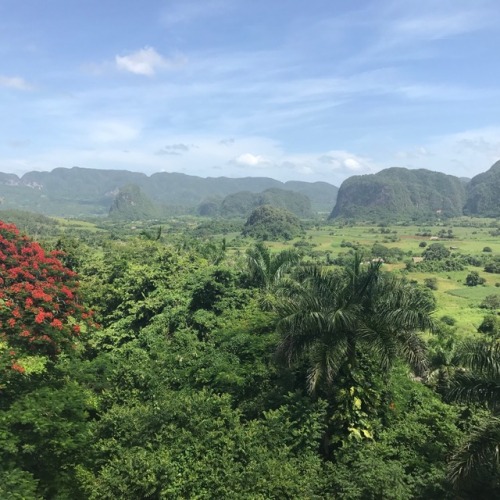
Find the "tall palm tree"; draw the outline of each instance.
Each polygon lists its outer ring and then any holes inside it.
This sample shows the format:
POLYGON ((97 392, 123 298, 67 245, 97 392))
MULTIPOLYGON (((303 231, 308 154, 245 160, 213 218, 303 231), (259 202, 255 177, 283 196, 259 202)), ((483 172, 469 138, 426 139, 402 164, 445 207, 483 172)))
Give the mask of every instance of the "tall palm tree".
POLYGON ((278 253, 273 254, 261 241, 252 248, 247 251, 247 262, 251 281, 260 288, 266 291, 270 291, 278 287, 291 267, 298 263, 300 259, 298 253, 292 250, 284 250, 278 253))
POLYGON ((459 358, 463 367, 462 371, 457 373, 452 381, 452 385, 448 393, 449 399, 468 403, 479 403, 484 405, 491 411, 490 416, 474 429, 470 436, 455 453, 450 461, 448 477, 456 488, 467 487, 479 483, 486 477, 492 490, 500 495, 500 341, 496 340, 492 342, 483 342, 471 341, 464 343, 459 352, 459 358))
POLYGON ((355 371, 361 351, 377 360, 382 370, 387 370, 396 359, 401 357, 408 361, 415 370, 422 372, 425 368, 425 349, 417 331, 432 327, 431 313, 434 307, 433 301, 419 289, 380 270, 381 263, 371 264, 367 267, 363 266, 360 255, 355 255, 352 263, 346 270, 338 272, 328 272, 316 267, 306 270, 302 276, 300 289, 279 302, 277 309, 279 317, 278 329, 281 334, 280 352, 290 364, 305 359, 309 366, 307 381, 309 393, 332 385, 339 371, 355 371))

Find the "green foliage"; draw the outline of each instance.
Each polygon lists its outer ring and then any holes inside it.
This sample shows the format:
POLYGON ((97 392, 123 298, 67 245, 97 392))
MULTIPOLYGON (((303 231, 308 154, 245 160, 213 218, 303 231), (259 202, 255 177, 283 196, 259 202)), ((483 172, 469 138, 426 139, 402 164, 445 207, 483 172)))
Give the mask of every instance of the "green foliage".
POLYGON ((444 323, 450 326, 452 326, 456 324, 456 319, 450 316, 446 315, 440 318, 440 320, 444 323))
POLYGON ((471 404, 478 403, 489 409, 490 413, 482 418, 463 443, 455 452, 450 462, 448 474, 451 481, 459 491, 468 491, 473 495, 479 493, 486 498, 494 498, 500 494, 500 469, 498 459, 498 452, 500 440, 500 345, 496 340, 487 342, 465 342, 459 353, 459 359, 464 369, 456 372, 452 385, 448 393, 448 398, 471 404))
POLYGON ((286 273, 295 265, 299 263, 299 256, 297 252, 293 250, 284 250, 274 255, 262 242, 258 242, 254 247, 247 250, 247 262, 249 273, 249 281, 251 285, 258 287, 269 292, 276 291, 285 280, 286 273))
POLYGON ((361 443, 353 440, 337 452, 335 459, 329 466, 329 490, 335 498, 351 499, 382 498, 403 500, 410 498, 451 498, 446 479, 446 462, 451 449, 457 444, 460 434, 457 426, 458 418, 457 411, 444 404, 422 385, 411 383, 403 372, 397 372, 390 387, 391 397, 387 406, 389 422, 385 428, 379 432, 376 440, 361 443))
POLYGON ((264 205, 255 209, 248 218, 242 232, 243 236, 251 236, 257 239, 264 240, 277 240, 282 239, 289 240, 301 233, 302 229, 299 219, 291 213, 286 210, 266 205, 264 205))
POLYGON ((156 396, 154 405, 139 402, 113 408, 98 424, 96 431, 98 438, 93 451, 102 457, 99 465, 80 469, 80 476, 88 498, 93 499, 165 497, 198 498, 256 498, 309 497, 317 495, 318 481, 321 465, 310 444, 318 440, 319 430, 309 429, 309 422, 321 421, 322 405, 317 404, 302 415, 303 425, 290 420, 290 411, 287 407, 267 412, 261 421, 242 422, 239 412, 233 409, 229 396, 218 396, 205 390, 186 392, 160 391, 156 396))
POLYGON ((500 335, 500 319, 497 315, 493 314, 489 314, 484 317, 482 322, 478 328, 478 332, 487 334, 492 336, 499 337, 500 335))
POLYGON ((496 256, 488 262, 486 264, 484 268, 484 271, 489 273, 493 273, 500 274, 500 256, 496 256))
POLYGON ((431 278, 424 278, 424 286, 430 289, 431 290, 437 290, 438 288, 437 282, 437 278, 433 277, 431 278))
MULTIPOLYGON (((268 245, 222 239, 222 231, 234 232, 234 220, 198 221, 192 218, 165 222, 157 239, 159 223, 142 224, 100 221, 101 232, 80 238, 73 231, 49 241, 67 254, 60 258, 80 274, 79 301, 94 310, 101 328, 81 340, 76 351, 51 361, 31 359, 24 374, 14 372, 0 390, 0 498, 360 498, 452 498, 497 497, 495 469, 486 458, 496 437, 496 390, 498 383, 493 374, 497 362, 481 365, 482 375, 489 373, 490 383, 478 385, 476 359, 463 360, 457 340, 463 320, 462 311, 448 309, 454 318, 430 321, 436 302, 431 290, 416 284, 429 276, 427 272, 410 282, 380 270, 381 263, 364 264, 354 248, 366 243, 366 228, 345 226, 333 239, 331 228, 312 227, 296 249, 307 252, 300 264, 291 244, 276 243, 268 245), (482 476, 461 477, 456 495, 446 478, 447 460, 456 448, 453 467, 472 450, 483 466, 482 476), (342 239, 353 242, 348 254, 334 257, 346 267, 318 269, 316 250, 338 248, 342 239), (470 409, 442 402, 439 395, 459 386, 453 397, 470 409), (423 342, 418 331, 427 327, 432 329, 423 342)), ((398 228, 402 250, 375 243, 368 259, 398 260, 415 247, 414 228, 398 228)), ((458 290, 477 303, 496 290, 492 287, 462 287, 458 290)), ((396 229, 381 225, 369 234, 370 246, 382 234, 392 237, 396 229)), ((452 258, 425 261, 429 267, 451 261, 472 266, 462 255, 452 258)), ((495 342, 498 316, 492 315, 494 328, 484 338, 495 342)), ((450 287, 441 275, 438 300, 450 287)), ((453 224, 462 246, 463 231, 453 224)), ((463 282, 465 273, 450 276, 463 282)))
POLYGON ((472 271, 466 276, 465 283, 468 286, 477 286, 485 283, 485 279, 480 276, 477 271, 472 271))
POLYGON ((425 260, 440 260, 448 258, 450 256, 450 252, 443 244, 439 243, 430 244, 422 254, 425 260))
POLYGON ((486 296, 481 303, 479 307, 492 310, 500 309, 500 295, 498 294, 493 294, 486 296))
POLYGON ((393 263, 401 261, 404 257, 404 253, 401 249, 396 247, 390 248, 378 243, 376 243, 372 246, 371 253, 372 258, 379 258, 383 259, 387 263, 393 263))

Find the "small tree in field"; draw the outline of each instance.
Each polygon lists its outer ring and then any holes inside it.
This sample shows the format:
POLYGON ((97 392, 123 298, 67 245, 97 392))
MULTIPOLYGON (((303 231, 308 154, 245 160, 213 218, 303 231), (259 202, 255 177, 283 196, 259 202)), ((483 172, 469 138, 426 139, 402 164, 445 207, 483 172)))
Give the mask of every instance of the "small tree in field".
POLYGON ((78 283, 74 272, 64 267, 58 257, 58 252, 46 253, 39 244, 20 234, 16 226, 0 222, 0 379, 13 371, 23 373, 34 358, 41 360, 54 359, 60 352, 72 350, 76 339, 91 325, 91 314, 78 303, 77 292, 78 283))
POLYGON ((468 286, 476 286, 481 285, 485 283, 485 279, 480 276, 479 275, 476 271, 472 271, 466 276, 465 283, 468 286))

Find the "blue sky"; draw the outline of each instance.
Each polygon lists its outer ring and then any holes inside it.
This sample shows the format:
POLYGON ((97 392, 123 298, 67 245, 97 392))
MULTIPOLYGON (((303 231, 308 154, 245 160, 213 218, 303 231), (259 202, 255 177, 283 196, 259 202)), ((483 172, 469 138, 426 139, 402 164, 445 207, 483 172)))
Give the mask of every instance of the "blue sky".
POLYGON ((427 168, 468 178, 489 168, 500 156, 500 2, 494 0, 212 0, 0 0, 0 171, 16 173, 74 166, 133 170, 145 172, 174 171, 203 176, 268 176, 283 180, 327 181, 339 185, 349 175, 371 173, 392 166, 427 168))

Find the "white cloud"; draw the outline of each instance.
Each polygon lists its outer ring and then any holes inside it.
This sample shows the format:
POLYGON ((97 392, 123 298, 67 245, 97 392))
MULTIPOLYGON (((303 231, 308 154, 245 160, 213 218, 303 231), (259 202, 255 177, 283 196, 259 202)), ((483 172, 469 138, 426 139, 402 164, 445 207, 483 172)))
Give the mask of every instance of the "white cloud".
POLYGON ((479 129, 465 131, 435 137, 424 145, 405 151, 395 153, 399 166, 411 168, 425 168, 438 171, 457 176, 472 177, 490 168, 492 164, 500 159, 500 127, 486 127, 479 129))
POLYGON ((233 160, 236 164, 244 166, 263 166, 270 163, 265 158, 259 155, 254 155, 250 153, 243 153, 233 160))
POLYGON ((399 20, 393 25, 394 32, 400 35, 413 39, 424 39, 433 40, 457 35, 476 30, 483 25, 484 21, 475 11, 463 11, 461 12, 448 12, 441 14, 424 15, 420 17, 399 20))
POLYGON ((333 150, 319 157, 318 162, 328 165, 331 170, 337 170, 354 173, 371 173, 374 169, 373 162, 369 159, 360 157, 346 151, 338 150, 333 150))
POLYGON ((117 55, 115 58, 116 65, 118 69, 140 75, 153 76, 160 69, 167 68, 170 64, 167 60, 152 47, 146 47, 124 56, 117 55))
POLYGON ((26 80, 20 77, 12 77, 4 76, 0 75, 0 86, 11 88, 17 90, 31 90, 34 88, 26 82, 26 80))

